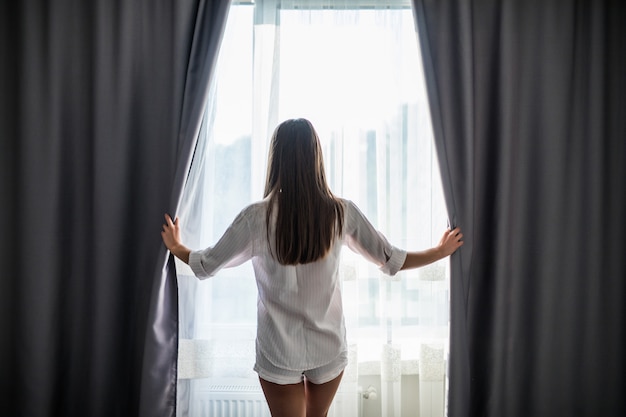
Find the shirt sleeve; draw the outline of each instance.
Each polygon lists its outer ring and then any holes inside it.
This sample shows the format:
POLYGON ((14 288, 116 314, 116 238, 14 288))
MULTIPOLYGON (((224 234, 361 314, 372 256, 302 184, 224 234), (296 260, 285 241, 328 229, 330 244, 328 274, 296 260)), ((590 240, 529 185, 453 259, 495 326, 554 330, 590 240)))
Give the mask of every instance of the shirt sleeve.
POLYGON ((215 245, 202 250, 191 251, 189 258, 189 265, 194 273, 199 278, 206 278, 214 276, 220 269, 224 268, 237 266, 252 258, 253 243, 248 220, 246 214, 246 210, 243 210, 235 219, 215 245))
POLYGON ((349 248, 379 266, 381 272, 393 276, 400 270, 404 263, 407 255, 406 251, 398 248, 391 245, 383 234, 376 230, 365 216, 353 202, 346 200, 345 205, 344 241, 349 248))

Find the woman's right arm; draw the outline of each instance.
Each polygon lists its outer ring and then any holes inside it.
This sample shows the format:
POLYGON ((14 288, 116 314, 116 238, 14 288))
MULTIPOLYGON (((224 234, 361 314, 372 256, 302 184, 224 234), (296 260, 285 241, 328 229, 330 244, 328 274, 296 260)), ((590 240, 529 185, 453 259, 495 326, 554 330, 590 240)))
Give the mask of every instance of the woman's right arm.
POLYGON ((461 229, 458 227, 452 230, 447 230, 443 235, 438 245, 435 247, 422 251, 407 252, 407 256, 401 270, 413 269, 425 266, 448 256, 455 252, 459 247, 463 245, 461 229))
POLYGON ((379 265, 384 273, 392 275, 401 270, 418 268, 435 262, 448 256, 458 249, 463 243, 460 228, 446 231, 437 246, 426 250, 409 252, 396 248, 389 244, 385 237, 376 230, 355 204, 350 201, 345 200, 347 235, 348 235, 347 244, 354 251, 363 255, 369 260, 379 265))

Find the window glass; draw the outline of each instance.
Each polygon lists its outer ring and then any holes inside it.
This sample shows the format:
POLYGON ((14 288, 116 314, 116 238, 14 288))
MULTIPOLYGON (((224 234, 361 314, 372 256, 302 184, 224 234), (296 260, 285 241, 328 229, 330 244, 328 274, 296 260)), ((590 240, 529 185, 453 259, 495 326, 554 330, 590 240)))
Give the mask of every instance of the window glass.
MULTIPOLYGON (((301 8, 276 9, 278 2, 266 1, 251 5, 235 5, 231 7, 205 117, 206 125, 200 140, 206 142, 201 186, 195 199, 201 213, 198 227, 193 230, 201 248, 214 244, 242 207, 262 198, 269 136, 277 123, 291 117, 304 117, 312 121, 321 138, 328 179, 334 194, 353 200, 373 223, 396 246, 412 250, 422 249, 435 245, 447 225, 413 15, 410 8, 305 9, 301 8), (275 9, 258 10, 264 4, 275 9)), ((383 276, 375 266, 345 249, 343 256, 343 295, 349 342, 359 345, 359 360, 380 359, 380 345, 389 341, 401 345, 403 358, 417 358, 420 342, 434 340, 447 342, 449 297, 446 261, 415 271, 403 272, 392 278, 383 276)), ((256 287, 250 262, 238 267, 220 271, 218 276, 200 284, 188 300, 181 297, 181 303, 195 304, 193 338, 253 340, 256 321, 256 287)), ((246 366, 252 367, 252 356, 246 366)))

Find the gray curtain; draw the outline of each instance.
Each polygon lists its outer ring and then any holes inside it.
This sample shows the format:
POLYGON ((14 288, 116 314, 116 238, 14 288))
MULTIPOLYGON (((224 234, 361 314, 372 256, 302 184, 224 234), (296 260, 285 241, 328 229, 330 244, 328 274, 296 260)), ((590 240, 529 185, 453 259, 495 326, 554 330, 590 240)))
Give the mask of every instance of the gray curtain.
POLYGON ((626 15, 624 1, 521 1, 413 0, 423 57, 437 148, 451 222, 464 228, 466 245, 452 258, 449 416, 625 416, 625 369, 626 189, 626 15))
POLYGON ((175 416, 177 328, 177 297, 175 275, 160 239, 163 212, 175 213, 194 148, 210 73, 216 58, 228 7, 228 0, 130 1, 26 1, 0 3, 0 217, 5 221, 0 234, 0 414, 10 416, 175 416))

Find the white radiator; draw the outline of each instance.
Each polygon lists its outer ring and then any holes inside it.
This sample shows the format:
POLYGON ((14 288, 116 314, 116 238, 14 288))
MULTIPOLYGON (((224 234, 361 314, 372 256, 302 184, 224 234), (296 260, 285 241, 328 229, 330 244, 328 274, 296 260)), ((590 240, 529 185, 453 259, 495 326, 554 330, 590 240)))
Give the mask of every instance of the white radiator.
MULTIPOLYGON (((196 393, 190 416, 197 417, 271 417, 270 412, 262 392, 257 385, 212 385, 196 393)), ((329 411, 329 417, 357 417, 361 414, 359 404, 360 396, 343 392, 338 392, 329 411)))

